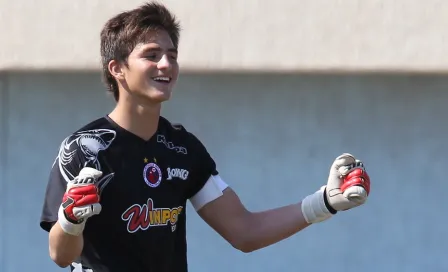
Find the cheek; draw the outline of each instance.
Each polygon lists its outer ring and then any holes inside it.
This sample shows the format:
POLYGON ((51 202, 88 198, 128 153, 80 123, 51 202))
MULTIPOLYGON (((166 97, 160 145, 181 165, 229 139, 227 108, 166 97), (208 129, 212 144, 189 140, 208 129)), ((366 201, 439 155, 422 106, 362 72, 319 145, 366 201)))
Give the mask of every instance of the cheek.
POLYGON ((179 71, 179 65, 177 64, 173 66, 172 73, 172 77, 176 80, 178 79, 179 71))
POLYGON ((148 80, 151 79, 151 76, 156 68, 156 66, 154 65, 149 65, 146 63, 142 63, 139 65, 135 65, 132 69, 130 75, 130 79, 134 81, 135 82, 143 82, 148 80))

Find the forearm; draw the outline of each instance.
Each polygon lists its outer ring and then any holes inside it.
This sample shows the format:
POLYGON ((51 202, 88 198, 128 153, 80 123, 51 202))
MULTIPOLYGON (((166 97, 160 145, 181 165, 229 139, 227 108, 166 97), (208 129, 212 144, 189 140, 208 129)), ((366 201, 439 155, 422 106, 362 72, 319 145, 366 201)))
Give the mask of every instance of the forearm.
POLYGON ((306 221, 302 213, 301 207, 301 203, 300 203, 260 212, 248 213, 245 220, 247 223, 244 233, 244 244, 241 250, 248 252, 260 249, 276 243, 293 235, 310 225, 306 221))
POLYGON ((198 211, 201 217, 234 247, 244 252, 249 252, 266 247, 287 238, 314 223, 320 222, 331 217, 331 213, 326 207, 326 203, 324 195, 324 190, 322 189, 306 197, 299 203, 286 206, 261 212, 251 212, 246 209, 234 191, 228 188, 224 191, 222 196, 211 202, 206 205, 198 211))
POLYGON ((83 248, 83 235, 75 236, 71 235, 64 232, 59 223, 57 222, 50 231, 49 236, 49 245, 50 257, 55 263, 61 267, 65 267, 71 264, 76 258, 80 256, 83 248))

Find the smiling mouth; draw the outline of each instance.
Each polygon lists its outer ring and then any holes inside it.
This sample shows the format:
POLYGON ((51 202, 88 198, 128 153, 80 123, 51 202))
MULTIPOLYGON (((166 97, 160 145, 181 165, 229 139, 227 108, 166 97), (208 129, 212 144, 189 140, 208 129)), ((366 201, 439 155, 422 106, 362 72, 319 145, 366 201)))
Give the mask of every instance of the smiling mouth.
POLYGON ((171 82, 171 78, 169 77, 153 77, 152 79, 157 82, 164 83, 169 83, 171 82))

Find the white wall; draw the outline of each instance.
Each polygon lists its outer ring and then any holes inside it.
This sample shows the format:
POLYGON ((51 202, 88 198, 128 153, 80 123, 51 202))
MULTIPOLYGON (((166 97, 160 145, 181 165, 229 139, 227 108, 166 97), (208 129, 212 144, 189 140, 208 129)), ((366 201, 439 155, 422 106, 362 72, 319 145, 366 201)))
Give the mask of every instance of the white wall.
MULTIPOLYGON (((175 12, 182 22, 183 30, 180 48, 180 62, 186 70, 240 70, 309 71, 417 71, 448 72, 448 55, 446 18, 448 14, 448 2, 443 0, 380 0, 350 0, 338 1, 316 0, 279 0, 275 1, 261 0, 229 0, 225 1, 195 0, 186 1, 164 0, 163 2, 175 12)), ((114 1, 81 0, 73 1, 47 0, 38 1, 17 0, 13 1, 0 1, 0 23, 2 30, 0 41, 0 70, 47 69, 90 70, 99 68, 99 32, 106 20, 118 12, 136 7, 145 2, 140 0, 114 1)))
MULTIPOLYGON (((372 178, 372 196, 364 207, 340 214, 327 222, 313 226, 293 237, 269 248, 247 255, 237 252, 200 220, 190 207, 188 214, 189 256, 191 271, 205 272, 250 271, 302 271, 367 272, 396 272, 447 271, 446 246, 448 242, 444 200, 447 186, 445 169, 448 164, 446 139, 448 110, 446 106, 448 77, 310 76, 277 76, 261 75, 183 75, 173 100, 164 109, 165 115, 174 121, 181 121, 203 141, 215 158, 224 179, 233 186, 248 207, 255 211, 296 202, 325 183, 329 166, 336 155, 348 151, 364 159, 372 178)), ((7 115, 2 118, 0 140, 4 162, 0 166, 0 230, 1 234, 0 272, 29 271, 60 271, 49 259, 47 251, 47 234, 39 228, 38 223, 48 172, 63 136, 94 118, 106 114, 114 103, 104 95, 98 74, 47 74, 13 74, 1 77, 1 110, 9 103, 7 115)))

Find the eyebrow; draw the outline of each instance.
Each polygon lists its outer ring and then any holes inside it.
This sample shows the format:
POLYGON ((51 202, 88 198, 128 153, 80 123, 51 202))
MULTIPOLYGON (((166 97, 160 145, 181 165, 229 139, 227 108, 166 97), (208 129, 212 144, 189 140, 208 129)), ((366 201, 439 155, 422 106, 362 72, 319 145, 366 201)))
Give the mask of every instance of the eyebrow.
MULTIPOLYGON (((143 49, 143 51, 144 53, 149 52, 155 52, 153 51, 158 52, 163 51, 161 47, 150 47, 143 49)), ((176 48, 170 48, 166 51, 173 53, 176 53, 177 55, 178 51, 176 48)))

